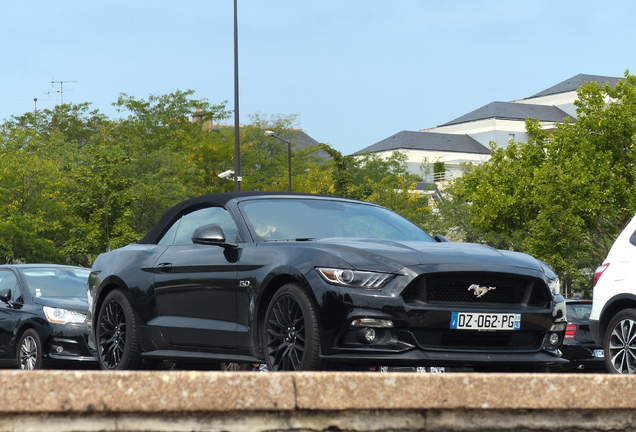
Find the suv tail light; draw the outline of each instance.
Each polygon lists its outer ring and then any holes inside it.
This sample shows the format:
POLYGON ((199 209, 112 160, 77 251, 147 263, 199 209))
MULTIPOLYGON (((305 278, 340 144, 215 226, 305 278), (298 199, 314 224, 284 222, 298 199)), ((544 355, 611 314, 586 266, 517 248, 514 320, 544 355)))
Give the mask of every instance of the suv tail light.
POLYGON ((600 278, 606 269, 609 267, 610 263, 607 263, 600 265, 596 270, 594 274, 594 285, 595 287, 600 278))
POLYGON ((566 327, 566 329, 564 339, 576 339, 577 325, 568 323, 566 327))

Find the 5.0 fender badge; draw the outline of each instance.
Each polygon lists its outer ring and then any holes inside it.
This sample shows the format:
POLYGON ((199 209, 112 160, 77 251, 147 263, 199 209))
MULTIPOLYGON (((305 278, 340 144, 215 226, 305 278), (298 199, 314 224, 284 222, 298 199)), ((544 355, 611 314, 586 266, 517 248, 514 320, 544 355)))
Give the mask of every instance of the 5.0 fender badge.
POLYGON ((472 284, 468 289, 468 291, 473 291, 474 295, 478 298, 480 298, 485 295, 485 294, 491 290, 495 290, 497 288, 495 287, 482 287, 477 284, 472 284))

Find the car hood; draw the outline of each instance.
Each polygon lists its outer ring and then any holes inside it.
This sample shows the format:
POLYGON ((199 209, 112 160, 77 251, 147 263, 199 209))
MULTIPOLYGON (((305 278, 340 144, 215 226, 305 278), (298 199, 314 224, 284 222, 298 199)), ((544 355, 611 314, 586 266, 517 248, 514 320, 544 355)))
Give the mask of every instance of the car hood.
POLYGON ((80 312, 82 313, 86 313, 88 309, 88 303, 86 298, 80 297, 34 297, 33 300, 34 303, 43 306, 48 306, 50 307, 67 309, 80 312))
POLYGON ((370 269, 378 271, 397 271, 405 267, 419 266, 424 265, 433 267, 431 271, 465 270, 470 271, 503 271, 507 268, 525 269, 543 273, 542 268, 539 261, 531 256, 523 253, 499 250, 484 245, 468 243, 440 242, 401 242, 372 239, 330 238, 316 241, 316 245, 324 246, 357 269, 370 269))

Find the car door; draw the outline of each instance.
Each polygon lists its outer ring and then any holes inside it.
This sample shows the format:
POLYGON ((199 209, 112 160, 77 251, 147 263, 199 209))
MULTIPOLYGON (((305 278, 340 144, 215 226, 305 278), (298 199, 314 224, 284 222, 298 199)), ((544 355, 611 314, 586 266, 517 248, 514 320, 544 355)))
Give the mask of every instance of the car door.
POLYGON ((237 265, 235 256, 219 246, 194 244, 191 239, 194 232, 200 226, 216 223, 223 229, 228 241, 235 241, 237 234, 236 224, 224 208, 212 207, 198 210, 185 215, 169 230, 160 243, 169 245, 155 264, 154 292, 157 306, 161 331, 166 341, 175 345, 232 348, 236 346, 237 311, 236 307, 237 265))
POLYGON ((0 290, 9 289, 11 293, 11 297, 9 302, 0 301, 0 359, 11 359, 15 358, 13 346, 15 342, 15 330, 18 310, 16 301, 21 300, 21 292, 18 285, 18 279, 13 271, 6 269, 0 269, 0 290))

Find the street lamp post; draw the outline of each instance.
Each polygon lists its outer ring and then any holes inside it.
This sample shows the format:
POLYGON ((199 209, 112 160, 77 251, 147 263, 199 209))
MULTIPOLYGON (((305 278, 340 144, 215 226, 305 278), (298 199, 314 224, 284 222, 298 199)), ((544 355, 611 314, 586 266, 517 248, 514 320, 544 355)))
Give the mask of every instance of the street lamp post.
POLYGON ((235 124, 234 129, 235 144, 234 149, 234 169, 235 175, 234 179, 235 185, 235 191, 238 192, 241 190, 240 177, 241 170, 240 155, 240 134, 239 111, 239 84, 238 61, 238 13, 237 0, 234 0, 234 100, 235 104, 234 115, 235 124))
POLYGON ((267 136, 271 136, 281 141, 286 143, 288 148, 288 191, 292 192, 292 169, 291 146, 291 141, 278 136, 272 131, 266 131, 263 133, 267 136))

